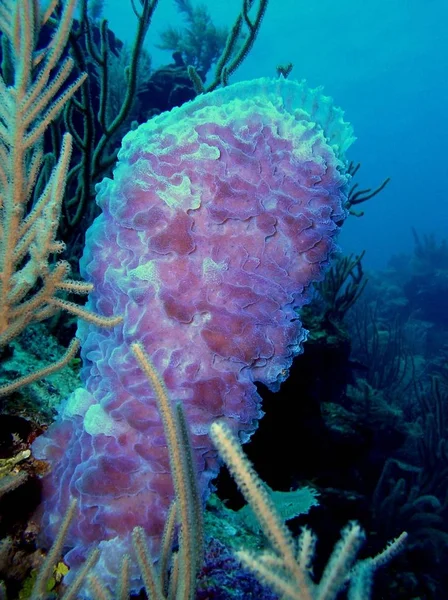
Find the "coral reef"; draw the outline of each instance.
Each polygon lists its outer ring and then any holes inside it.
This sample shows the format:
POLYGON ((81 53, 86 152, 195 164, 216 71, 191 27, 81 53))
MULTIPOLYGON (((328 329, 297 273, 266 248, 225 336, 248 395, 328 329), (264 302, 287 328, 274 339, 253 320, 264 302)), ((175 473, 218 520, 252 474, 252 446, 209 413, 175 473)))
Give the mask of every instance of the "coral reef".
MULTIPOLYGON (((246 449, 266 483, 259 483, 287 521, 296 545, 302 526, 312 526, 319 538, 309 590, 322 580, 342 526, 354 517, 368 534, 364 557, 378 555, 388 540, 408 529, 408 543, 387 574, 376 573, 373 598, 438 600, 447 596, 447 453, 448 331, 446 308, 448 257, 446 242, 414 231, 415 255, 393 257, 386 273, 365 272, 360 265, 364 255, 333 258, 334 236, 348 214, 360 216, 359 205, 376 196, 390 181, 369 189, 352 182, 361 165, 346 162, 343 155, 351 135, 336 112, 326 98, 287 78, 293 63, 277 66, 279 80, 227 85, 253 46, 268 5, 267 0, 243 0, 233 25, 225 33, 213 25, 206 9, 188 0, 176 0, 186 19, 186 29, 162 34, 162 45, 174 52, 172 63, 153 70, 143 44, 158 0, 131 1, 138 23, 134 40, 127 48, 108 27, 101 1, 80 0, 77 18, 72 20, 73 2, 1 1, 2 149, 8 154, 13 118, 35 136, 21 169, 4 159, 0 184, 5 199, 20 191, 12 176, 27 180, 21 202, 23 223, 10 228, 11 205, 3 204, 2 255, 14 285, 21 279, 26 247, 47 278, 57 264, 52 253, 64 247, 54 237, 57 218, 40 218, 60 209, 58 238, 64 239, 78 289, 77 260, 83 251, 85 231, 102 209, 103 213, 90 230, 82 271, 97 286, 88 303, 101 314, 123 313, 124 323, 109 332, 81 323, 78 334, 83 343, 82 389, 79 382, 79 359, 63 351, 74 334, 75 318, 60 313, 61 304, 35 314, 45 323, 24 322, 21 335, 14 327, 1 349, 1 384, 18 378, 20 386, 3 397, 0 425, 0 592, 9 598, 58 597, 69 594, 106 598, 127 596, 126 570, 130 569, 132 589, 155 596, 146 577, 159 553, 161 536, 167 539, 152 572, 161 599, 180 567, 190 591, 177 587, 178 597, 198 600, 278 597, 243 567, 233 551, 242 549, 259 564, 285 557, 260 532, 261 526, 225 471, 217 481, 218 495, 210 497, 205 514, 205 547, 200 549, 201 526, 194 537, 188 515, 176 515, 169 447, 156 406, 158 374, 150 383, 139 369, 129 345, 139 338, 168 386, 173 402, 183 402, 189 420, 203 498, 218 467, 217 453, 206 436, 210 422, 218 416, 247 440, 264 408, 265 414, 246 449), (96 184, 111 173, 124 134, 129 130, 114 178, 101 185, 98 208, 94 201, 96 184), (35 102, 16 103, 19 82, 28 82, 35 102), (29 455, 32 442, 53 420, 62 398, 57 421, 33 447, 41 460, 29 455), (44 364, 59 372, 22 386, 27 373, 49 374, 44 364), (320 502, 306 516, 304 506, 318 493, 320 502), (53 211, 42 208, 50 196, 57 200, 53 211), (22 234, 15 253, 11 235, 22 234), (322 281, 322 268, 331 262, 327 277, 322 281), (192 101, 169 115, 159 114, 192 101), (65 164, 52 172, 62 155, 65 164)), ((26 290, 10 315, 22 316, 38 285, 3 292, 8 303, 26 290)), ((57 290, 56 299, 82 314, 69 288, 57 290)), ((194 496, 194 477, 179 487, 194 496)), ((185 423, 181 447, 190 448, 185 423)), ((357 545, 362 537, 358 526, 351 530, 357 545)))
POLYGON ((216 27, 212 21, 206 5, 202 4, 195 5, 189 0, 176 0, 178 10, 185 16, 188 26, 183 30, 177 30, 171 27, 161 32, 161 38, 158 48, 171 50, 175 53, 179 53, 184 63, 194 68, 204 82, 210 68, 219 60, 225 47, 229 31, 224 27, 216 27))

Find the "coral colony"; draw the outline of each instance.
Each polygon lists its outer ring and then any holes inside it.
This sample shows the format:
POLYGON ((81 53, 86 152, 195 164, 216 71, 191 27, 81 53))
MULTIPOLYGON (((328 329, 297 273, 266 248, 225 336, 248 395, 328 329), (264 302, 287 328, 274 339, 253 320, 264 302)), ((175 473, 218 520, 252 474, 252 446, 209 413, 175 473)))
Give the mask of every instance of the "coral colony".
MULTIPOLYGON (((84 278, 95 285, 87 307, 103 316, 123 315, 123 322, 112 328, 100 328, 92 323, 81 322, 77 333, 82 345, 83 388, 77 389, 60 408, 58 420, 33 444, 34 455, 51 463, 51 472, 44 480, 42 522, 47 541, 54 539, 72 496, 78 500, 77 513, 67 538, 69 581, 94 546, 101 548, 101 558, 93 571, 112 586, 122 555, 130 550, 132 529, 137 525, 145 529, 151 551, 157 556, 162 528, 173 492, 167 448, 153 392, 129 347, 139 340, 166 385, 171 398, 182 403, 191 429, 201 492, 206 496, 210 479, 218 473, 218 457, 208 434, 211 423, 219 418, 244 440, 254 431, 262 414, 255 381, 277 391, 306 335, 296 312, 308 299, 310 284, 322 279, 339 227, 345 217, 347 173, 344 152, 353 140, 352 130, 330 99, 300 83, 279 78, 238 83, 201 96, 186 105, 155 117, 124 137, 113 179, 105 179, 97 188, 97 201, 103 212, 89 229, 81 267, 84 278)), ((135 570, 132 575, 134 589, 139 589, 141 582, 135 570)))

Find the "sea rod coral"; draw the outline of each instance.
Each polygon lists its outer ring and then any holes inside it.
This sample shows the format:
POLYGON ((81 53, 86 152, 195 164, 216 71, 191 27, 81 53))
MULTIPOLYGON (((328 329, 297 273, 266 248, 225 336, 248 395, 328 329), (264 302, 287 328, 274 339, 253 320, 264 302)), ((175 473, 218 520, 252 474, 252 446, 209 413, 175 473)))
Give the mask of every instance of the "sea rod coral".
MULTIPOLYGON (((57 421, 33 444, 36 457, 49 461, 52 470, 43 483, 42 525, 47 541, 52 539, 73 495, 78 501, 78 514, 67 538, 70 579, 93 546, 101 547, 101 558, 95 569, 105 582, 112 584, 122 554, 131 550, 130 534, 135 525, 145 529, 152 552, 157 554, 161 531, 173 492, 166 445, 153 393, 129 348, 138 339, 165 383, 173 400, 182 402, 190 426, 201 490, 206 496, 209 480, 217 474, 218 460, 208 434, 211 422, 221 418, 244 440, 253 432, 262 413, 255 382, 261 382, 276 391, 287 376, 293 357, 299 352, 306 334, 295 310, 306 302, 311 283, 322 279, 340 223, 344 220, 348 176, 344 153, 353 140, 351 127, 343 121, 343 114, 320 89, 310 90, 305 84, 279 78, 238 83, 201 96, 187 104, 156 117, 128 134, 123 140, 113 180, 105 179, 98 187, 97 201, 103 212, 89 229, 81 267, 83 276, 95 285, 87 306, 103 316, 123 314, 123 322, 108 331, 81 321, 77 334, 82 344, 83 388, 76 390, 61 407, 57 421)), ((133 572, 135 590, 141 585, 133 572)))

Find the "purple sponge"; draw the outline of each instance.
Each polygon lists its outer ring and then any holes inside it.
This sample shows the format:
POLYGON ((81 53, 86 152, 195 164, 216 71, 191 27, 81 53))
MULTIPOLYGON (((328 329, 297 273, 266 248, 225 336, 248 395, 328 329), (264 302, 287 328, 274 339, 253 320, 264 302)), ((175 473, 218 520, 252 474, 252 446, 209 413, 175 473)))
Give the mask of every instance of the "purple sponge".
MULTIPOLYGON (((58 420, 33 444, 36 457, 50 461, 52 472, 45 478, 42 523, 47 540, 52 540, 72 495, 79 499, 78 514, 68 536, 70 578, 92 547, 99 545, 103 551, 95 572, 111 586, 122 554, 131 551, 130 532, 137 524, 146 530, 152 551, 157 555, 162 527, 173 492, 164 435, 151 388, 130 352, 130 343, 140 341, 165 382, 173 400, 182 402, 190 425, 202 492, 206 494, 210 479, 217 474, 218 460, 208 435, 209 425, 221 418, 245 441, 253 432, 262 414, 256 380, 277 391, 306 335, 296 312, 307 301, 311 283, 321 279, 334 245, 333 239, 344 217, 347 179, 344 152, 353 140, 351 127, 343 121, 342 114, 320 90, 309 90, 303 82, 263 79, 236 84, 201 96, 186 105, 155 117, 128 134, 123 141, 113 179, 106 179, 96 188, 102 213, 88 231, 82 266, 83 276, 95 286, 87 307, 103 315, 124 315, 123 322, 109 331, 81 321, 78 333, 82 343, 84 389, 77 389, 61 408, 58 420)), ((141 586, 136 573, 132 573, 134 590, 141 586)))

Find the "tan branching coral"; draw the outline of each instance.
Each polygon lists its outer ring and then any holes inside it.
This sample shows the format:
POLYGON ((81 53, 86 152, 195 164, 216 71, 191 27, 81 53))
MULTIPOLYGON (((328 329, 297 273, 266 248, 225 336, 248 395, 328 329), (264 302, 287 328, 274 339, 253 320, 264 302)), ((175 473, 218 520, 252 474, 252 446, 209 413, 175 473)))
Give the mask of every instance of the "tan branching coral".
MULTIPOLYGON (((64 243, 56 239, 57 231, 72 147, 72 138, 68 133, 64 135, 58 161, 40 194, 36 192, 41 171, 44 167, 44 134, 52 122, 60 115, 66 104, 84 82, 86 75, 81 73, 72 83, 67 84, 74 64, 71 58, 61 59, 68 39, 76 1, 72 0, 66 2, 53 37, 46 47, 38 48, 38 33, 54 12, 58 2, 52 1, 44 12, 40 11, 38 3, 31 0, 1 0, 0 5, 0 27, 3 34, 3 61, 0 79, 0 348, 4 347, 31 324, 49 318, 62 309, 100 325, 108 326, 119 322, 120 317, 106 318, 97 316, 79 306, 60 297, 65 292, 85 294, 91 290, 91 285, 68 278, 70 267, 66 261, 53 261, 53 255, 64 251, 64 243)), ((74 356, 79 344, 73 341, 63 359, 48 367, 0 387, 0 395, 6 394, 62 367, 74 356)))

